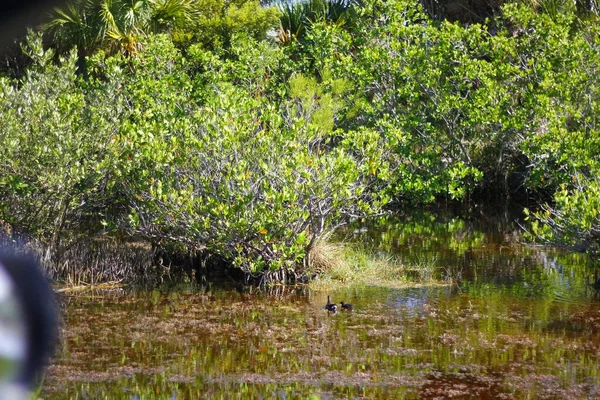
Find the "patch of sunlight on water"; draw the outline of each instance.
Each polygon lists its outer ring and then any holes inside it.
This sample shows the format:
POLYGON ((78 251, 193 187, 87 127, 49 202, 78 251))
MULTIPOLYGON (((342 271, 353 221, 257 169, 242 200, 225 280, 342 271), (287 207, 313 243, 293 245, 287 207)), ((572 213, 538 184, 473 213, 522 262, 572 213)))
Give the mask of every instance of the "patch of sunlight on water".
POLYGON ((64 323, 61 349, 49 367, 42 395, 44 399, 192 399, 203 398, 226 399, 324 399, 328 398, 413 399, 455 398, 459 399, 600 398, 600 300, 585 283, 590 272, 589 259, 576 255, 510 243, 501 234, 490 235, 459 221, 411 221, 404 225, 388 222, 389 230, 375 234, 373 230, 362 231, 371 238, 359 239, 408 259, 419 256, 437 260, 440 275, 449 267, 463 272, 459 286, 394 289, 368 286, 350 287, 330 293, 309 291, 305 288, 282 288, 244 293, 225 290, 104 291, 85 297, 63 295, 64 323), (344 301, 354 304, 354 311, 331 314, 324 309, 328 293, 335 302, 344 301))

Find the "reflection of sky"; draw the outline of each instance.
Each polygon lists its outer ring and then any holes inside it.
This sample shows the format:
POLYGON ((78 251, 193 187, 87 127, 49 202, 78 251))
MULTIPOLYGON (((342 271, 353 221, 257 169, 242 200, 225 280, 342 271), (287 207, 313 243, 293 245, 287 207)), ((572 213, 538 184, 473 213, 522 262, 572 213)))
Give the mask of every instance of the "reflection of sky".
POLYGON ((411 316, 422 315, 426 314, 425 306, 432 301, 441 297, 446 297, 451 295, 452 289, 448 287, 437 287, 433 288, 429 287, 424 287, 422 288, 414 288, 399 290, 397 295, 392 298, 391 301, 390 307, 401 310, 411 316))

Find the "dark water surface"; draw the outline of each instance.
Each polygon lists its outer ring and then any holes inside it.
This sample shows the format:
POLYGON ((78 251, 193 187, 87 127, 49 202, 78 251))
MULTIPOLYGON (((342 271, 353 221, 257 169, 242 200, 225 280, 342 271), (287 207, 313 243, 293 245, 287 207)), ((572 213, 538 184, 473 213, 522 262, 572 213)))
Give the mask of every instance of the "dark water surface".
POLYGON ((331 293, 312 292, 305 288, 279 288, 241 293, 233 290, 185 287, 174 290, 135 291, 109 291, 62 297, 64 318, 63 345, 48 371, 41 398, 50 399, 307 399, 445 399, 577 399, 600 398, 600 299, 585 281, 593 272, 591 261, 582 255, 515 243, 505 224, 488 222, 484 224, 423 216, 379 222, 378 226, 357 226, 347 231, 346 239, 383 252, 391 252, 407 263, 430 263, 435 280, 458 279, 458 285, 397 289, 381 287, 355 287, 331 293), (331 314, 323 309, 328 293, 334 301, 352 302, 355 311, 331 314))

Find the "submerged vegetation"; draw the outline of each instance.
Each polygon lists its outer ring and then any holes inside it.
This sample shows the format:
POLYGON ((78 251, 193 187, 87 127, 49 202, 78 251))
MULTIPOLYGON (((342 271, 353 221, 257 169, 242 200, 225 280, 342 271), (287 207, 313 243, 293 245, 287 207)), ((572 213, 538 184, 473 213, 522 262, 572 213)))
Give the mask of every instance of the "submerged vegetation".
MULTIPOLYGON (((80 296, 67 294, 63 298, 65 314, 64 345, 48 370, 42 396, 48 399, 83 396, 114 399, 188 397, 340 398, 361 397, 376 399, 402 398, 411 399, 446 397, 451 393, 460 398, 552 399, 559 398, 584 399, 597 396, 600 391, 597 342, 600 331, 600 315, 596 302, 576 302, 583 282, 572 277, 588 271, 585 263, 563 263, 570 272, 564 275, 568 301, 560 302, 519 289, 502 291, 485 284, 494 278, 495 266, 487 262, 488 270, 466 287, 392 289, 373 286, 331 291, 331 301, 349 300, 354 306, 354 311, 332 313, 322 309, 327 301, 327 294, 306 291, 302 288, 281 286, 245 292, 214 290, 147 291, 143 292, 104 291, 80 296)), ((512 277, 531 269, 544 269, 544 265, 524 263, 525 254, 517 254, 520 261, 512 277)), ((557 260, 548 252, 547 261, 551 264, 557 260)), ((497 253, 489 252, 488 257, 497 257, 497 253)))
MULTIPOLYGON (((529 237, 597 252, 600 241, 599 138, 596 120, 600 84, 598 30, 592 10, 509 3, 497 7, 479 24, 449 21, 409 0, 318 1, 263 7, 256 1, 183 0, 134 2, 94 0, 78 1, 54 14, 42 33, 30 33, 22 46, 30 61, 25 73, 0 77, 0 199, 0 222, 6 239, 35 243, 47 270, 63 280, 78 263, 69 255, 86 243, 92 261, 94 244, 110 238, 149 252, 143 266, 129 267, 129 276, 170 273, 186 266, 198 270, 197 278, 206 269, 235 268, 247 282, 301 281, 313 276, 317 263, 330 263, 332 275, 376 277, 353 250, 344 250, 350 268, 338 260, 323 261, 324 240, 337 228, 359 218, 381 215, 392 209, 441 201, 484 202, 528 201, 529 237)), ((410 270, 385 267, 379 280, 418 274, 428 280, 427 266, 410 270)), ((120 279, 93 273, 94 281, 120 279)), ((459 274, 450 270, 446 279, 453 280, 459 274)), ((375 263, 391 264, 374 254, 375 263)))

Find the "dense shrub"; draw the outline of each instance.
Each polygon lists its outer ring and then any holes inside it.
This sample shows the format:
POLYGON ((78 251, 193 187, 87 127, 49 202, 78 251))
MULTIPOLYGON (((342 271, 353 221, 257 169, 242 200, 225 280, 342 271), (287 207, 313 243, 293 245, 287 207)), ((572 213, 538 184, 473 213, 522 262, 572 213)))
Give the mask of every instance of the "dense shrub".
POLYGON ((230 49, 235 36, 246 36, 258 40, 266 40, 268 31, 277 27, 279 19, 279 11, 274 7, 262 7, 258 0, 196 0, 195 5, 198 15, 191 22, 176 28, 173 32, 174 41, 181 48, 186 48, 193 44, 198 44, 206 49, 221 53, 230 49))
POLYGON ((160 247, 169 244, 214 254, 251 275, 278 269, 306 273, 315 243, 348 219, 375 214, 390 200, 424 203, 442 198, 463 199, 477 192, 501 193, 505 198, 526 192, 541 203, 541 212, 530 212, 532 235, 582 248, 597 248, 600 198, 597 177, 600 142, 596 127, 598 88, 598 27, 576 18, 572 11, 551 15, 513 4, 502 7, 502 15, 484 25, 463 25, 430 19, 415 2, 372 0, 344 15, 352 22, 318 18, 304 20, 303 32, 282 47, 264 37, 274 14, 271 8, 256 10, 258 3, 214 3, 215 18, 178 30, 176 23, 171 34, 136 36, 136 51, 116 54, 97 52, 85 59, 90 76, 80 80, 75 69, 83 54, 74 52, 57 63, 53 50, 43 51, 40 39, 31 38, 25 49, 34 64, 21 80, 0 80, 0 130, 3 145, 0 149, 0 220, 43 241, 55 259, 77 238, 103 233, 141 237, 160 247))
POLYGON ((351 29, 341 29, 335 25, 315 23, 308 28, 303 41, 289 50, 302 69, 318 77, 329 75, 345 78, 363 98, 354 98, 338 119, 345 126, 368 126, 379 132, 390 153, 392 197, 419 201, 432 201, 442 195, 461 198, 474 192, 499 194, 506 198, 526 195, 538 202, 555 198, 534 216, 533 234, 546 240, 571 244, 583 249, 598 243, 596 176, 599 150, 595 119, 598 94, 598 35, 596 25, 577 18, 574 8, 551 12, 516 4, 504 5, 500 16, 484 25, 463 26, 429 19, 410 1, 378 2, 365 3, 358 20, 351 29))
POLYGON ((600 195, 598 191, 598 173, 600 169, 600 134, 597 123, 597 115, 600 110, 597 100, 600 96, 599 66, 600 56, 597 25, 591 24, 583 26, 572 14, 552 19, 546 18, 524 19, 521 14, 518 22, 522 28, 535 32, 537 40, 527 44, 528 50, 538 56, 527 61, 536 70, 539 105, 536 122, 536 131, 524 140, 522 148, 532 164, 528 184, 534 190, 544 190, 552 195, 552 201, 542 205, 540 213, 529 213, 532 219, 531 233, 536 237, 549 242, 569 245, 581 250, 599 250, 600 238, 600 195))
POLYGON ((161 39, 149 47, 136 64, 135 81, 123 80, 129 100, 139 104, 144 100, 144 117, 128 128, 127 140, 137 137, 131 156, 143 167, 131 187, 130 200, 134 208, 125 227, 135 234, 179 242, 217 254, 249 273, 284 267, 291 269, 300 266, 316 241, 346 218, 376 211, 381 207, 375 191, 369 191, 378 171, 385 174, 385 167, 378 159, 380 152, 376 136, 368 133, 340 132, 334 130, 331 121, 335 112, 336 93, 327 93, 313 80, 295 76, 290 81, 290 97, 277 107, 260 97, 249 97, 247 91, 225 82, 213 82, 203 95, 202 104, 192 103, 187 93, 191 87, 183 69, 175 66, 166 76, 164 65, 182 59, 167 48, 169 44, 161 39), (168 81, 169 91, 161 86, 168 81), (165 93, 177 93, 165 99, 165 93))
POLYGON ((146 43, 143 50, 132 60, 99 55, 89 60, 93 78, 86 82, 77 79, 74 54, 57 67, 50 62, 53 54, 42 52, 39 40, 32 44, 31 55, 41 59, 18 87, 3 80, 2 93, 4 146, 2 219, 35 236, 44 237, 57 255, 61 241, 104 231, 142 237, 156 244, 181 243, 191 249, 205 249, 249 273, 286 268, 301 272, 316 241, 349 218, 379 211, 383 202, 374 187, 386 173, 377 136, 367 130, 342 132, 334 129, 335 112, 341 107, 344 84, 325 86, 301 75, 294 75, 287 84, 289 92, 277 106, 257 95, 253 86, 235 86, 209 71, 203 78, 189 76, 189 65, 167 36, 156 36, 146 43), (202 97, 195 94, 201 87, 202 97), (198 88, 196 78, 203 83, 198 88))
POLYGON ((113 184, 116 158, 113 138, 119 126, 119 110, 110 103, 114 95, 109 91, 86 90, 77 83, 76 66, 76 56, 73 52, 58 65, 53 64, 54 52, 42 50, 41 38, 30 35, 24 50, 33 58, 33 63, 24 77, 16 83, 5 79, 0 80, 0 135, 2 139, 0 171, 0 218, 13 226, 18 232, 42 239, 48 246, 50 257, 56 259, 60 251, 61 243, 64 247, 78 234, 85 235, 99 229, 102 209, 106 208, 109 188, 113 184))

